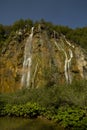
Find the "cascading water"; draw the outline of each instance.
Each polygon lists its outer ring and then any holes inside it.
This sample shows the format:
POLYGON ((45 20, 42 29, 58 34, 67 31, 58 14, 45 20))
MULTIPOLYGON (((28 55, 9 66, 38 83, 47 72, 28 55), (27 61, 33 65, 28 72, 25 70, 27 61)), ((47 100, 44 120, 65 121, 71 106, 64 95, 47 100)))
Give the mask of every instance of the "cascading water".
MULTIPOLYGON (((59 51, 63 51, 63 52, 65 56, 65 64, 64 64, 65 78, 67 83, 71 83, 72 81, 70 70, 71 61, 73 57, 73 53, 71 49, 67 50, 69 51, 69 54, 70 58, 68 60, 68 56, 66 50, 64 48, 64 44, 63 40, 61 40, 61 44, 58 45, 58 43, 56 41, 54 42, 56 46, 59 51)), ((72 46, 71 44, 72 43, 70 43, 65 39, 66 42, 69 46, 74 48, 73 44, 72 46)))
POLYGON ((73 57, 73 54, 71 49, 69 49, 70 60, 69 58, 68 61, 68 80, 70 84, 72 82, 72 78, 70 73, 70 69, 71 61, 73 57))
POLYGON ((64 65, 65 73, 66 81, 67 83, 71 83, 72 81, 71 74, 70 73, 70 69, 71 61, 73 57, 73 54, 71 49, 69 49, 69 53, 70 57, 69 60, 67 54, 64 50, 65 58, 65 67, 64 65))
POLYGON ((74 48, 74 45, 71 45, 71 43, 65 39, 66 43, 71 47, 74 48))
POLYGON ((24 55, 23 68, 23 72, 21 80, 21 84, 23 88, 23 86, 29 87, 30 83, 30 76, 32 61, 32 40, 34 27, 32 27, 31 32, 31 33, 28 38, 25 45, 24 55))
POLYGON ((68 68, 67 70, 68 66, 67 68, 68 59, 67 54, 63 48, 63 51, 65 55, 65 63, 64 67, 65 73, 66 82, 68 83, 68 68))

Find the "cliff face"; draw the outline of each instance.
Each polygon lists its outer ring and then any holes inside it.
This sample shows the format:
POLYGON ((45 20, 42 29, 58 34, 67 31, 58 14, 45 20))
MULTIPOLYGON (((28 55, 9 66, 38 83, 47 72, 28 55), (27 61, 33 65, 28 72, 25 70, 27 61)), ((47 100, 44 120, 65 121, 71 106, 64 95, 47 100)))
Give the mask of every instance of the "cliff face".
POLYGON ((32 27, 31 31, 28 33, 21 32, 17 32, 16 36, 11 39, 12 40, 8 43, 10 44, 4 45, 1 49, 0 68, 0 92, 12 92, 18 89, 20 89, 24 87, 31 88, 36 88, 46 86, 51 86, 55 84, 65 84, 65 83, 69 84, 75 80, 86 79, 87 79, 87 53, 82 49, 74 43, 72 43, 68 40, 63 35, 59 36, 54 30, 53 34, 49 35, 45 29, 40 26, 37 28, 32 27), (15 37, 19 37, 21 39, 19 40, 15 37))

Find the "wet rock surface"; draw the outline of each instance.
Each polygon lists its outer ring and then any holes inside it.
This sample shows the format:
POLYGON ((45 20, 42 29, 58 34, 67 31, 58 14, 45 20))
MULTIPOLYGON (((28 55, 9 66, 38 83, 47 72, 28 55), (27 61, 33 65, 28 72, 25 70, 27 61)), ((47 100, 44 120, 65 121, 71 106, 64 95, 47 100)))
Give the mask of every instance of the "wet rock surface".
MULTIPOLYGON (((3 46, 1 49, 0 68, 0 92, 5 92, 10 91, 12 92, 22 88, 23 87, 36 88, 46 86, 51 86, 55 84, 61 84, 68 83, 68 84, 74 81, 74 80, 83 79, 87 79, 87 53, 82 49, 74 43, 72 43, 63 36, 64 35, 58 36, 55 32, 54 35, 49 36, 47 32, 44 28, 44 27, 39 28, 37 30, 33 28, 33 31, 31 28, 31 30, 26 37, 22 39, 23 33, 23 31, 21 34, 20 41, 14 38, 9 42, 7 46, 3 46), (27 53, 27 60, 24 64, 25 60, 24 62, 27 53), (27 67, 23 67, 25 63, 25 65, 27 67), (22 83, 22 79, 24 80, 22 83)), ((26 32, 24 35, 28 34, 26 32)), ((20 35, 18 32, 18 36, 20 35)))

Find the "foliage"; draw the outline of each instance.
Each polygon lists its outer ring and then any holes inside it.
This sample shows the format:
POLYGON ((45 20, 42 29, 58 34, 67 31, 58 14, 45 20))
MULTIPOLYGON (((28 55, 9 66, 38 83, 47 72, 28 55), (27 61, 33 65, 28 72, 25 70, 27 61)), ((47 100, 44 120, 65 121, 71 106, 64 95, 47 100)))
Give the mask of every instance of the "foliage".
POLYGON ((87 31, 87 27, 82 27, 84 28, 76 28, 76 29, 71 31, 68 33, 67 33, 66 37, 71 40, 73 41, 82 47, 82 48, 87 49, 87 35, 86 37, 87 31))
POLYGON ((4 39, 4 32, 5 34, 4 30, 3 25, 0 25, 0 41, 4 39))
POLYGON ((38 116, 44 116, 48 119, 53 120, 61 125, 66 128, 73 128, 75 129, 78 128, 76 129, 80 128, 81 130, 87 128, 87 107, 84 108, 84 109, 77 107, 62 106, 56 109, 55 109, 54 113, 52 109, 47 109, 43 107, 42 107, 36 103, 27 102, 26 104, 21 104, 17 105, 7 104, 0 110, 0 116, 9 116, 24 117, 34 118, 38 116))
POLYGON ((23 105, 19 104, 21 105, 13 105, 13 106, 10 104, 6 104, 2 110, 1 111, 0 115, 3 116, 7 116, 5 115, 11 116, 15 116, 20 117, 18 116, 29 117, 35 117, 39 115, 41 110, 41 107, 38 107, 40 106, 35 103, 31 103, 29 102, 23 105))
POLYGON ((54 30, 60 34, 66 35, 72 31, 74 30, 72 29, 67 26, 56 25, 54 28, 56 29, 54 30))
POLYGON ((71 105, 80 106, 78 107, 83 107, 87 106, 87 81, 85 80, 81 80, 83 81, 76 81, 69 85, 66 84, 62 85, 58 85, 42 87, 37 89, 38 88, 30 89, 23 89, 18 91, 14 93, 8 94, 10 93, 5 94, 4 92, 4 94, 0 94, 0 102, 1 102, 5 101, 3 102, 10 104, 8 103, 13 104, 24 104, 28 102, 28 101, 33 103, 35 102, 44 107, 48 108, 53 107, 57 108, 62 105, 65 104, 63 105, 67 104, 71 106, 71 105))
POLYGON ((17 21, 12 25, 12 29, 13 31, 17 31, 17 30, 26 28, 30 29, 33 25, 33 21, 29 19, 25 20, 21 19, 17 21))
POLYGON ((12 35, 15 31, 16 34, 16 31, 22 30, 22 31, 26 30, 26 32, 30 30, 32 26, 36 26, 34 27, 37 28, 39 24, 40 25, 42 26, 42 29, 45 29, 50 37, 51 36, 54 34, 54 30, 56 32, 57 36, 62 34, 66 36, 67 39, 69 39, 82 47, 82 48, 87 49, 87 27, 72 29, 67 26, 55 25, 54 25, 50 22, 48 22, 43 19, 42 19, 39 21, 33 22, 32 20, 28 19, 25 20, 21 19, 17 21, 13 23, 14 24, 9 26, 1 25, 0 23, 0 44, 2 44, 1 40, 2 41, 6 41, 9 37, 12 37, 12 35))
POLYGON ((87 113, 86 115, 87 111, 86 109, 82 109, 77 107, 72 107, 66 106, 68 107, 61 107, 59 108, 57 113, 54 117, 56 122, 58 122, 64 126, 65 127, 70 127, 83 129, 87 128, 87 113))
POLYGON ((79 129, 77 128, 85 129, 87 126, 87 81, 80 81, 78 82, 76 81, 70 85, 64 84, 66 85, 56 86, 56 85, 54 86, 44 87, 36 89, 25 89, 18 91, 14 93, 8 94, 0 94, 0 116, 4 116, 8 115, 9 116, 19 116, 33 118, 31 117, 43 116, 51 120, 53 120, 57 122, 66 128, 74 128, 79 129))
POLYGON ((5 26, 1 24, 0 25, 0 44, 6 40, 9 36, 11 31, 11 26, 5 26))

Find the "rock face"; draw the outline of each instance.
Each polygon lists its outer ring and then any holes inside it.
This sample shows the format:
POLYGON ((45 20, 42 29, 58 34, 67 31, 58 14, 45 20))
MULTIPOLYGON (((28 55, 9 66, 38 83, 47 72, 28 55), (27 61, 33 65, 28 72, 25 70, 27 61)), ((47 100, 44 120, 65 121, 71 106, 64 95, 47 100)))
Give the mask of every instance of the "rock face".
POLYGON ((0 62, 0 92, 13 92, 18 89, 20 89, 24 87, 31 88, 36 88, 45 86, 49 86, 49 87, 55 84, 65 84, 65 83, 69 84, 75 80, 83 79, 87 79, 87 53, 74 43, 72 43, 68 40, 62 34, 61 36, 57 35, 54 30, 53 35, 49 35, 45 29, 40 27, 36 28, 32 27, 31 32, 29 32, 28 37, 25 33, 26 37, 22 39, 22 38, 24 34, 21 34, 20 41, 17 40, 13 38, 12 39, 8 44, 2 47, 0 62))

